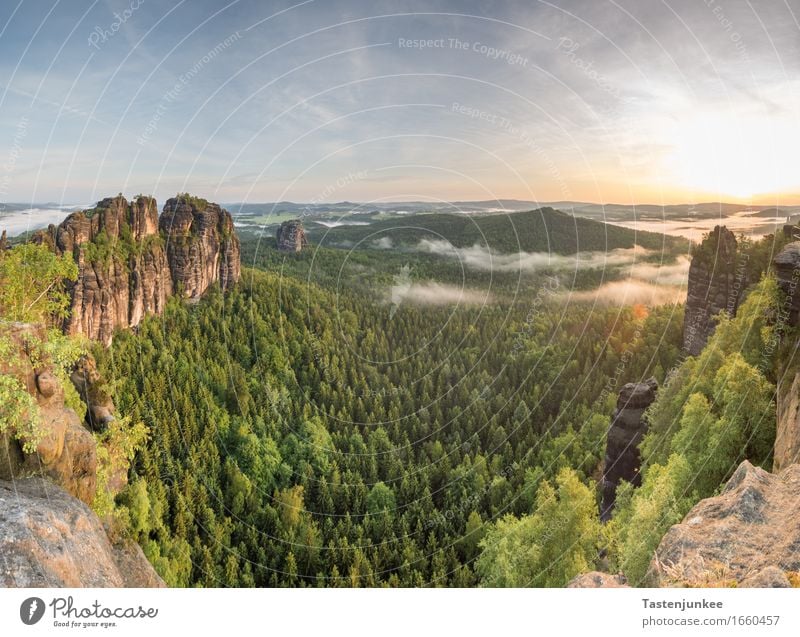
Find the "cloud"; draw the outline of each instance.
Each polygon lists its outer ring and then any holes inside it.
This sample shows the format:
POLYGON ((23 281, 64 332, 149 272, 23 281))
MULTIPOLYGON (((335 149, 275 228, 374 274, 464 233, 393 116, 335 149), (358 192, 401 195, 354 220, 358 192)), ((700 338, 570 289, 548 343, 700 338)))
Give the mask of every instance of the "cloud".
POLYGON ((391 238, 387 236, 388 237, 382 237, 372 242, 374 247, 380 249, 391 249, 393 246, 393 242, 391 238))
POLYGON ((688 264, 664 265, 637 262, 646 257, 652 256, 654 252, 638 246, 631 248, 621 248, 608 251, 587 251, 569 255, 562 255, 544 252, 503 254, 477 244, 471 247, 459 249, 446 240, 436 240, 422 239, 416 247, 419 251, 456 258, 468 268, 489 271, 522 271, 591 269, 630 266, 635 269, 640 269, 643 274, 637 276, 650 280, 659 278, 659 271, 664 270, 660 276, 672 278, 676 276, 676 268, 684 274, 688 271, 688 264))
POLYGON ((635 279, 622 280, 607 283, 594 290, 578 291, 560 294, 558 298, 564 303, 579 302, 594 302, 601 305, 616 306, 627 306, 637 304, 642 304, 650 307, 672 303, 681 303, 685 301, 686 295, 685 288, 672 285, 659 285, 635 279))
POLYGON ((393 305, 400 305, 404 303, 409 303, 419 305, 432 305, 437 306, 458 304, 459 305, 481 305, 491 302, 492 298, 488 291, 475 290, 428 281, 396 285, 392 286, 389 291, 389 296, 393 305))
POLYGON ((680 256, 676 262, 672 264, 656 263, 637 263, 633 265, 630 270, 630 279, 638 279, 664 286, 685 286, 688 279, 688 273, 691 261, 687 256, 680 256))

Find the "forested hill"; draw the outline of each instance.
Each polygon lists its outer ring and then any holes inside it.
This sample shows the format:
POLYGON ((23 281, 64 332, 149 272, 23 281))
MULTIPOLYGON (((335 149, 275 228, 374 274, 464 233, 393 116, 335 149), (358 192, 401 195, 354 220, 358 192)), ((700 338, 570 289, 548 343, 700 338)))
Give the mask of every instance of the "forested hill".
POLYGON ((521 212, 481 215, 448 214, 442 213, 423 214, 375 221, 366 225, 344 225, 329 229, 310 229, 309 234, 313 242, 334 246, 338 244, 369 242, 387 237, 395 244, 415 245, 422 239, 444 239, 457 248, 471 247, 476 244, 484 245, 502 253, 529 252, 547 252, 559 254, 573 254, 580 251, 602 251, 639 245, 652 250, 686 250, 688 245, 685 239, 655 233, 638 231, 575 216, 546 207, 535 210, 521 212))

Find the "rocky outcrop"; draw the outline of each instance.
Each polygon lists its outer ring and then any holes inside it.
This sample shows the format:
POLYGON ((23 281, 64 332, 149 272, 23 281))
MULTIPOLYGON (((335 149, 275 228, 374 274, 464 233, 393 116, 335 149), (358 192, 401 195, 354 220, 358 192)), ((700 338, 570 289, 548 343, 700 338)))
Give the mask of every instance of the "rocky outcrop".
POLYGON ((777 418, 773 468, 776 472, 792 464, 800 463, 800 372, 790 371, 781 376, 778 381, 776 402, 777 406, 776 412, 777 418))
POLYGON ((785 246, 773 259, 773 267, 779 286, 786 296, 783 307, 784 318, 792 325, 797 325, 800 314, 800 293, 798 289, 800 281, 800 241, 793 241, 785 246))
POLYGON ((42 327, 16 323, 3 325, 2 339, 11 343, 11 353, 0 362, 0 373, 18 380, 34 399, 38 410, 38 427, 42 434, 34 449, 26 450, 25 439, 10 429, 0 433, 0 480, 16 480, 31 476, 45 476, 74 496, 87 503, 92 503, 96 489, 97 456, 95 439, 81 423, 76 413, 65 405, 64 387, 53 371, 53 366, 36 351, 37 347, 46 337, 42 327))
POLYGON ((299 220, 290 220, 282 223, 277 231, 276 238, 278 250, 284 252, 299 252, 309 245, 302 222, 299 220))
POLYGON ((104 382, 97 370, 95 358, 90 354, 85 354, 76 363, 70 375, 71 382, 87 407, 86 423, 93 431, 104 431, 111 422, 113 422, 115 409, 112 398, 107 390, 104 382))
POLYGON ((737 469, 719 496, 702 500, 690 511, 681 523, 673 526, 661 541, 650 567, 650 583, 663 586, 756 585, 784 585, 777 572, 795 574, 800 568, 800 465, 794 464, 777 474, 771 474, 744 461, 737 469))
POLYGON ((602 496, 600 512, 601 520, 606 521, 610 519, 614 505, 617 486, 623 480, 639 486, 641 482, 639 444, 647 430, 647 423, 643 413, 655 400, 658 383, 653 377, 641 383, 627 383, 619 393, 616 407, 608 433, 603 476, 601 480, 602 496))
POLYGON ((173 289, 166 253, 159 235, 157 205, 154 199, 149 197, 138 197, 129 203, 122 195, 102 200, 93 209, 70 214, 58 227, 38 236, 38 240, 48 242, 47 233, 56 251, 71 254, 79 267, 79 277, 70 290, 72 299, 70 314, 65 326, 67 333, 83 335, 106 344, 110 343, 115 329, 132 327, 138 324, 145 315, 162 312, 173 289))
POLYGON ((706 237, 700 245, 695 248, 689 272, 683 336, 683 349, 694 357, 700 353, 714 330, 716 323, 715 316, 723 311, 732 316, 736 314, 742 293, 747 284, 744 266, 737 263, 737 242, 733 233, 724 226, 717 226, 706 237))
POLYGON ((575 577, 567 584, 567 588, 625 588, 629 587, 626 579, 622 574, 613 575, 608 573, 597 571, 584 573, 575 577))
POLYGON ((29 478, 12 482, 0 482, 0 587, 163 587, 164 583, 155 572, 137 545, 128 542, 113 546, 100 521, 87 505, 50 482, 39 478, 29 478))
POLYGON ((214 282, 219 281, 224 291, 240 278, 240 250, 230 214, 215 204, 185 195, 168 200, 159 220, 156 200, 140 195, 130 202, 120 195, 102 200, 93 209, 72 213, 61 224, 36 233, 32 240, 49 246, 60 254, 70 253, 79 267, 78 280, 70 286, 71 304, 69 316, 65 323, 65 331, 70 334, 79 334, 110 345, 115 329, 135 327, 148 314, 160 314, 175 291, 180 290, 185 297, 198 298, 214 282))
POLYGON ((226 290, 238 281, 240 276, 240 247, 230 214, 217 204, 186 195, 181 195, 167 201, 158 225, 165 236, 168 260, 174 286, 187 298, 196 298, 203 294, 212 283, 219 281, 221 288, 226 290))

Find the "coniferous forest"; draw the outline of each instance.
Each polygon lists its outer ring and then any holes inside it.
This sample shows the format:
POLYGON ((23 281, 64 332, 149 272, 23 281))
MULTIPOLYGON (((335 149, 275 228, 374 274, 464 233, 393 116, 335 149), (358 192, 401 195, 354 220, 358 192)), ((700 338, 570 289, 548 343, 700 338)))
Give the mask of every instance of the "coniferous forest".
MULTIPOLYGON (((578 539, 563 528, 539 560, 558 562, 556 553, 578 540, 576 561, 593 562, 600 540, 594 489, 618 385, 651 375, 661 379, 678 358, 683 315, 679 305, 623 308, 585 305, 566 313, 552 279, 542 279, 525 291, 530 300, 461 308, 400 305, 389 320, 389 307, 356 290, 307 282, 309 254, 286 256, 282 268, 246 268, 239 286, 226 295, 214 291, 193 307, 173 301, 164 316, 147 319, 137 333, 119 333, 110 349, 96 351, 105 375, 116 380, 118 409, 147 426, 150 439, 135 461, 133 481, 119 501, 144 552, 171 586, 468 586, 519 582, 482 554, 487 543, 516 519, 558 504, 555 498, 583 498, 583 509, 562 504, 587 520, 575 521, 578 539)), ((540 574, 539 585, 563 585, 579 564, 540 574)), ((315 258, 342 259, 334 250, 315 258)), ((545 524, 565 524, 547 516, 545 524)))

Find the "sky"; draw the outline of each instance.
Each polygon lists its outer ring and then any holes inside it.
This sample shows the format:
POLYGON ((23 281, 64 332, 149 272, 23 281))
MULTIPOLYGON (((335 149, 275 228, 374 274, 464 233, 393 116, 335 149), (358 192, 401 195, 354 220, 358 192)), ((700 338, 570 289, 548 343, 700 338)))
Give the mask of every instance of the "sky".
POLYGON ((767 205, 800 203, 800 0, 742 0, 398 1, 316 0, 279 2, 246 0, 8 0, 0 5, 0 201, 88 204, 110 194, 153 194, 161 201, 184 190, 219 202, 443 201, 509 199, 611 203, 678 203, 722 200, 767 205))

